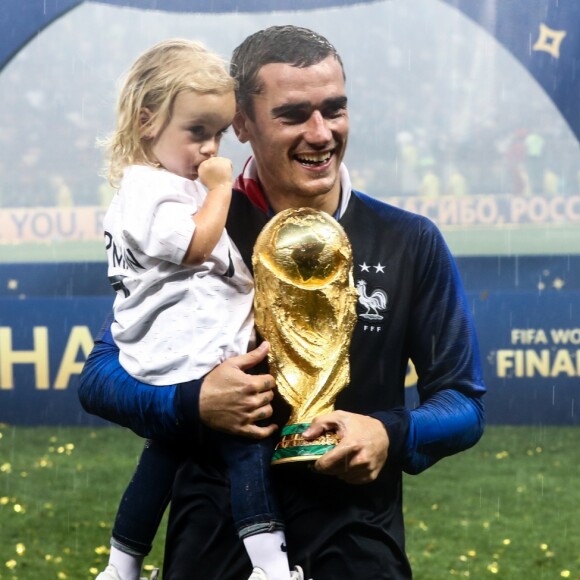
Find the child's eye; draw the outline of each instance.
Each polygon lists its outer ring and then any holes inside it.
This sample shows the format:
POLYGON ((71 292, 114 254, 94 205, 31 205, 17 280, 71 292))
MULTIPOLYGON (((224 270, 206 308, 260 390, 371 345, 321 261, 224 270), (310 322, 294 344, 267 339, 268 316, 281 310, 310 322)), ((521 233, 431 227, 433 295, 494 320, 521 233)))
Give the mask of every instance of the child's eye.
POLYGON ((199 125, 201 126, 194 126, 189 129, 189 131, 194 139, 198 141, 201 141, 214 138, 220 140, 227 131, 229 127, 219 130, 215 133, 209 131, 207 127, 199 125))
POLYGON ((206 130, 204 126, 194 126, 189 129, 189 131, 194 137, 199 139, 204 137, 206 133, 206 130))

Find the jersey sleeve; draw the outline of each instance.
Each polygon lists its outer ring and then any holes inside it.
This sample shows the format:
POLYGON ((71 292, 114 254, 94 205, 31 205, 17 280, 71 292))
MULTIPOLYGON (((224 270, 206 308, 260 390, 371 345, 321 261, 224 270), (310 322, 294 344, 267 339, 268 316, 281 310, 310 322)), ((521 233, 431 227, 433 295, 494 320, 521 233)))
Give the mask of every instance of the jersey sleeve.
POLYGON ((414 275, 416 280, 409 330, 409 352, 418 376, 417 389, 422 403, 439 391, 450 388, 457 390, 468 396, 482 396, 485 392, 479 347, 474 324, 456 265, 438 229, 426 219, 420 242, 420 250, 414 275))
POLYGON ((410 412, 410 422, 406 445, 406 451, 402 469, 411 474, 417 474, 423 471, 444 457, 449 456, 472 447, 480 438, 483 433, 485 422, 484 404, 481 397, 467 396, 456 390, 449 389, 436 393, 416 409, 410 412))
POLYGON ((448 389, 436 393, 414 410, 399 408, 371 414, 383 423, 389 435, 389 461, 395 463, 408 474, 418 474, 434 464, 441 459, 465 450, 476 444, 482 436, 485 425, 485 415, 482 397, 467 396, 453 389, 448 389))

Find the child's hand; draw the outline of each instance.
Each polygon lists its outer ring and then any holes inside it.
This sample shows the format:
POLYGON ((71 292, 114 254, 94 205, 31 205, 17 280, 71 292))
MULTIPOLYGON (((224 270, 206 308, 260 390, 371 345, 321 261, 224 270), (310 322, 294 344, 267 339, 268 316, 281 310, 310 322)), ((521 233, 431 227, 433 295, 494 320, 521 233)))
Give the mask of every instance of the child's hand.
POLYGON ((198 169, 198 176, 201 182, 210 190, 223 185, 231 188, 232 183, 233 165, 230 159, 219 157, 212 157, 201 163, 198 169))

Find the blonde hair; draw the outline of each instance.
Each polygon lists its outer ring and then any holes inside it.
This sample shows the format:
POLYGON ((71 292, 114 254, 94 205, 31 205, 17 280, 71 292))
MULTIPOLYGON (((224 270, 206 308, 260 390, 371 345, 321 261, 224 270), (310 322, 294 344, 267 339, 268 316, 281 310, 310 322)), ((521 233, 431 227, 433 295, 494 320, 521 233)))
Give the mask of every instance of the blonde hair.
POLYGON ((111 185, 118 186, 124 168, 133 164, 156 165, 149 159, 147 143, 142 137, 152 129, 163 129, 170 120, 175 99, 182 91, 190 90, 203 94, 212 93, 223 94, 235 90, 236 82, 229 74, 223 60, 199 43, 182 39, 169 39, 156 44, 145 52, 134 62, 121 88, 117 105, 117 117, 116 128, 112 135, 100 143, 105 147, 108 159, 106 173, 111 185), (143 114, 145 108, 152 114, 144 119, 143 114))

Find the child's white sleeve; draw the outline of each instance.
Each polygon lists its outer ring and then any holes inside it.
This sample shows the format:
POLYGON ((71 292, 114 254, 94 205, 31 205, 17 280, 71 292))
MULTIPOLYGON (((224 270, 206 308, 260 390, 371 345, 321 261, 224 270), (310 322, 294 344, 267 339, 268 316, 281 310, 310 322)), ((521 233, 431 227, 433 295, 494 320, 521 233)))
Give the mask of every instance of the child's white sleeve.
POLYGON ((191 217, 198 211, 198 205, 194 198, 165 183, 161 184, 154 178, 151 182, 142 187, 139 191, 127 192, 123 200, 123 235, 126 244, 151 257, 171 262, 177 264, 181 264, 195 231, 195 223, 191 217), (162 185, 164 191, 161 195, 158 188, 162 185))

